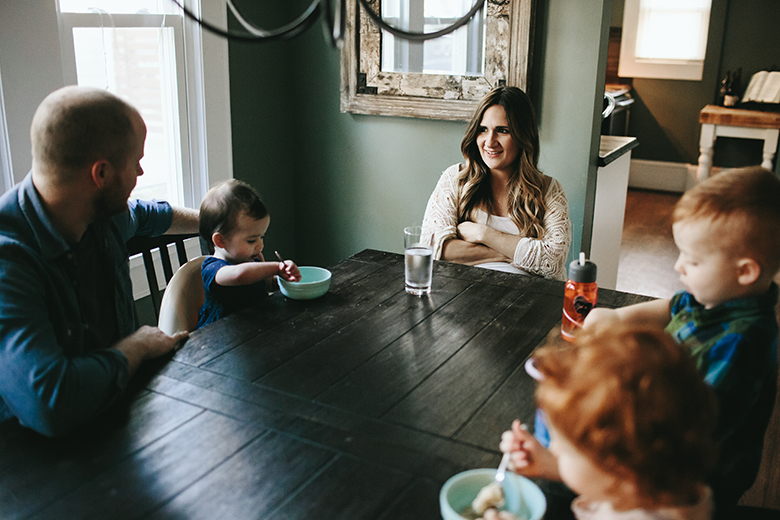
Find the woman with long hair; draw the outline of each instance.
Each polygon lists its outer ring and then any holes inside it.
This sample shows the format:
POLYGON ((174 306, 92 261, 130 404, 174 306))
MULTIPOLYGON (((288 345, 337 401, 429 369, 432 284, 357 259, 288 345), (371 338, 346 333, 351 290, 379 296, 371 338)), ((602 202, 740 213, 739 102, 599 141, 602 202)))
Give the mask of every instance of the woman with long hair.
POLYGON ((493 89, 481 101, 461 143, 465 165, 456 164, 444 171, 427 205, 423 225, 435 231, 434 255, 437 259, 521 274, 531 274, 565 281, 565 264, 571 241, 571 228, 566 197, 560 182, 538 171, 539 139, 533 107, 527 95, 520 88, 501 86, 493 89))

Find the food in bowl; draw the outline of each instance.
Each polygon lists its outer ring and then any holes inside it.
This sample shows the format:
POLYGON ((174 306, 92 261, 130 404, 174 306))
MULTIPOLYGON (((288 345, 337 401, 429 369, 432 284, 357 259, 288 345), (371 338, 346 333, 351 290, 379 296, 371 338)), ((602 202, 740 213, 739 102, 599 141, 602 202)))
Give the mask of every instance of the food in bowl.
POLYGON ((501 484, 495 481, 481 488, 476 497, 469 506, 459 513, 461 516, 468 520, 520 520, 520 518, 508 511, 501 509, 505 506, 504 492, 501 484))
POLYGON ((483 514, 488 508, 495 508, 497 509, 503 506, 505 502, 503 489, 500 483, 496 482, 492 482, 481 489, 473 501, 471 506, 477 514, 483 514))
MULTIPOLYGON (((455 475, 446 482, 440 491, 440 508, 443 520, 474 520, 480 517, 471 506, 481 489, 495 481, 496 468, 468 470, 455 475), (472 516, 467 516, 470 508, 472 516)), ((514 473, 507 472, 503 485, 505 503, 502 511, 492 508, 485 511, 482 518, 490 520, 490 518, 502 520, 508 518, 505 513, 502 519, 501 513, 507 512, 513 514, 516 518, 526 520, 540 520, 546 509, 546 500, 541 490, 537 485, 530 480, 514 473)))
POLYGON ((287 281, 281 278, 278 278, 279 287, 282 294, 289 298, 299 300, 305 300, 319 298, 328 292, 331 280, 331 272, 324 268, 312 266, 300 266, 299 270, 302 278, 296 282, 287 281))
POLYGON ((473 511, 469 512, 468 509, 461 513, 461 516, 467 520, 526 520, 526 517, 519 517, 508 511, 503 510, 499 511, 498 509, 490 507, 480 516, 472 515, 473 511))

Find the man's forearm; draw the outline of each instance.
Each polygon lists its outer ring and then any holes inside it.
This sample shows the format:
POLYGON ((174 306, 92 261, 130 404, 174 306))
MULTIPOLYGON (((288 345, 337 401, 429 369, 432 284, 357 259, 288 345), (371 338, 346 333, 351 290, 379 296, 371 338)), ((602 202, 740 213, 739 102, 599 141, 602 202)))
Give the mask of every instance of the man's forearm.
POLYGON ((171 225, 165 234, 176 234, 197 233, 199 225, 199 212, 193 209, 184 207, 172 207, 173 213, 171 225))

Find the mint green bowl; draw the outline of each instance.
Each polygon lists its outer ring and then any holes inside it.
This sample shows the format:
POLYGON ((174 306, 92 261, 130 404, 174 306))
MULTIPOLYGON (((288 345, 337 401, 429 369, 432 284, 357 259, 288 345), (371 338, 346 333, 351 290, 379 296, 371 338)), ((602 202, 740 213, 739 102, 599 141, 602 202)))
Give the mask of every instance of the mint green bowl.
MULTIPOLYGON (((465 520, 459 513, 469 506, 483 487, 493 482, 496 474, 497 469, 474 469, 457 474, 450 478, 443 486, 440 493, 440 507, 443 520, 465 520)), ((519 517, 529 520, 541 520, 546 510, 546 499, 540 488, 530 480, 526 478, 507 471, 503 485, 505 500, 505 509, 519 517)))
POLYGON ((301 280, 297 282, 290 282, 278 277, 279 288, 283 295, 289 298, 299 300, 306 300, 318 298, 326 294, 329 288, 331 280, 331 272, 323 268, 311 266, 301 266, 299 268, 301 275, 301 280))

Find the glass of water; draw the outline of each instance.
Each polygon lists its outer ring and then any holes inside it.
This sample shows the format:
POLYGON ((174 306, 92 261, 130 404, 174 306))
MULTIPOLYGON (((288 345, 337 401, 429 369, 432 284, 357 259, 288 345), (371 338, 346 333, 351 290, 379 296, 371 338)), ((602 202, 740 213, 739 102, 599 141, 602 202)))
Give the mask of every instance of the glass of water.
POLYGON ((404 228, 405 278, 405 284, 406 292, 419 296, 430 294, 431 288, 433 257, 433 234, 432 230, 418 226, 404 228))

